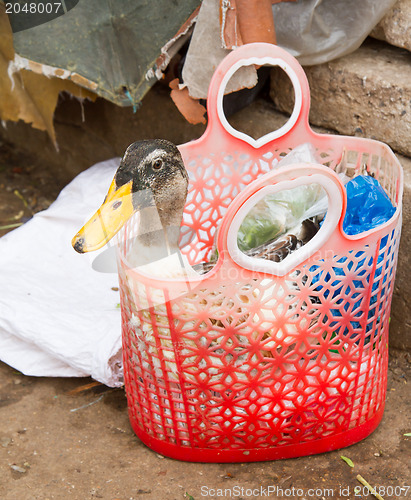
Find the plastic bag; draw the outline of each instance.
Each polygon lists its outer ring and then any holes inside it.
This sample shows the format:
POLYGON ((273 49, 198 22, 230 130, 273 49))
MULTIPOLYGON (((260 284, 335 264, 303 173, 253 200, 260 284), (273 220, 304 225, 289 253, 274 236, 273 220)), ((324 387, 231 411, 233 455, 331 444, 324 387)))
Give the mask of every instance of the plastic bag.
POLYGON ((238 248, 244 252, 263 244, 268 241, 282 236, 288 233, 298 231, 298 227, 303 220, 307 219, 305 213, 321 198, 325 198, 325 190, 318 184, 309 184, 290 189, 284 190, 278 193, 266 196, 255 205, 246 216, 239 229, 237 238, 238 248))
POLYGON ((370 176, 359 175, 348 182, 346 186, 347 196, 347 208, 345 217, 343 223, 343 228, 346 234, 353 235, 370 230, 386 222, 393 216, 395 209, 387 195, 377 179, 370 176))
MULTIPOLYGON (((244 252, 263 244, 268 241, 282 236, 292 231, 297 230, 302 221, 310 217, 324 214, 327 209, 327 199, 324 189, 318 184, 313 183, 282 191, 265 197, 253 207, 244 219, 238 231, 237 242, 239 249, 244 252), (319 200, 325 200, 325 203, 318 204, 319 200), (310 216, 306 217, 309 210, 310 216), (316 209, 312 210, 315 205, 316 209)), ((310 163, 317 163, 315 147, 308 143, 304 143, 293 150, 278 163, 275 168, 281 167, 295 163, 305 162, 310 163)))
MULTIPOLYGON (((237 242, 239 249, 244 252, 294 231, 298 231, 298 227, 304 220, 317 217, 324 218, 328 207, 328 199, 323 188, 317 184, 308 184, 267 196, 258 202, 250 211, 244 219, 238 231, 237 242)), ((343 224, 344 231, 349 235, 355 235, 372 229, 388 221, 394 214, 395 208, 377 179, 367 175, 358 175, 350 180, 344 171, 338 174, 347 191, 347 208, 343 224)), ((314 146, 306 142, 294 149, 277 164, 275 168, 299 162, 317 163, 314 146)), ((344 153, 340 163, 344 164, 344 153)))
MULTIPOLYGON (((356 338, 361 327, 361 321, 365 310, 368 310, 368 318, 375 318, 374 322, 366 322, 364 344, 368 344, 375 327, 381 322, 381 316, 376 314, 376 305, 378 296, 375 292, 381 286, 380 279, 384 285, 387 281, 387 274, 383 272, 384 268, 381 264, 385 261, 383 252, 378 256, 374 274, 368 270, 373 268, 374 257, 369 257, 363 252, 348 252, 361 260, 354 265, 350 262, 350 258, 344 257, 338 260, 333 268, 333 275, 327 272, 323 281, 332 285, 324 291, 323 296, 329 300, 339 305, 345 300, 343 296, 349 296, 351 292, 351 285, 347 284, 345 268, 346 266, 353 275, 358 275, 362 279, 352 279, 352 286, 356 289, 357 299, 353 306, 348 302, 343 303, 346 312, 350 309, 350 322, 346 322, 340 309, 331 309, 329 317, 324 316, 324 322, 329 321, 328 328, 333 331, 333 336, 343 335, 352 338, 356 338), (371 296, 365 293, 365 288, 369 283, 372 278, 371 296)), ((311 266, 310 271, 314 273, 311 283, 315 284, 321 279, 324 272, 321 266, 311 266)), ((388 237, 381 238, 380 251, 387 246, 388 237)), ((381 293, 381 299, 385 295, 387 287, 383 286, 381 293)), ((322 290, 322 285, 319 285, 315 290, 322 290)))
POLYGON ((350 53, 358 48, 372 30, 394 4, 397 0, 363 0, 359 2, 355 0, 303 0, 296 2, 283 2, 272 6, 278 45, 284 48, 297 58, 302 65, 310 65, 323 63, 350 53))
MULTIPOLYGON (((395 209, 386 193, 377 179, 370 176, 359 175, 346 183, 347 197, 347 208, 342 227, 347 235, 355 235, 372 229, 386 222, 394 215, 395 209)), ((353 319, 349 322, 349 326, 342 324, 342 312, 338 309, 332 309, 329 328, 334 330, 334 334, 338 335, 341 330, 344 336, 357 337, 356 331, 361 327, 360 320, 364 312, 364 302, 369 300, 368 318, 376 317, 376 325, 380 322, 381 318, 375 314, 375 305, 378 296, 374 293, 378 288, 382 279, 384 284, 387 279, 381 264, 384 260, 384 254, 380 253, 378 257, 374 275, 366 272, 373 267, 373 257, 366 262, 366 255, 362 252, 354 253, 356 258, 363 256, 365 257, 357 263, 355 268, 348 264, 348 269, 354 274, 365 276, 367 283, 373 278, 371 298, 360 292, 365 286, 361 279, 353 280, 352 284, 358 292, 358 299, 352 308, 351 313, 353 319)), ((330 273, 326 274, 324 282, 328 282, 333 279, 332 287, 324 292, 324 297, 328 297, 337 303, 343 300, 340 296, 345 285, 345 294, 349 296, 350 286, 346 284, 344 267, 339 265, 347 263, 347 257, 342 257, 333 270, 334 279, 330 273), (341 280, 334 277, 341 276, 341 280)), ((320 266, 312 266, 309 271, 318 273, 313 276, 312 283, 317 283, 322 277, 323 271, 320 266)), ((364 341, 367 345, 370 341, 372 332, 375 326, 371 321, 366 325, 366 336, 364 341)), ((380 242, 380 251, 387 245, 387 235, 380 242)), ((385 288, 382 289, 381 296, 385 295, 385 288)), ((319 286, 318 290, 323 287, 319 286)))

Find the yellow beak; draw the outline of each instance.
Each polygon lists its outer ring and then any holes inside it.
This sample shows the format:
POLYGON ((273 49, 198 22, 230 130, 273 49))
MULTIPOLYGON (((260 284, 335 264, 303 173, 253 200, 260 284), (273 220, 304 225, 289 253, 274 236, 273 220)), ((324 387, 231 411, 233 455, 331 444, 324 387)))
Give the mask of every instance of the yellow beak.
POLYGON ((72 245, 77 252, 82 253, 98 250, 102 247, 116 234, 135 211, 132 202, 132 181, 117 188, 114 179, 110 186, 108 193, 104 202, 98 210, 73 238, 72 245))

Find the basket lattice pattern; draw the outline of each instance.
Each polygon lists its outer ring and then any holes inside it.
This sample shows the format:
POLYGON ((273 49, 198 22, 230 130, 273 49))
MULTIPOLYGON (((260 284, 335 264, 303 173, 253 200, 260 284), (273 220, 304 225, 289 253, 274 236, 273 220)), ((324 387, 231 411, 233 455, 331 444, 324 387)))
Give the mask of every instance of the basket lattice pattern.
MULTIPOLYGON (((222 276, 212 280, 207 277, 196 283, 180 283, 178 294, 169 283, 146 279, 119 259, 125 378, 131 422, 141 434, 184 448, 227 450, 253 450, 314 442, 359 427, 374 417, 383 409, 386 387, 389 318, 400 234, 400 220, 389 227, 384 235, 353 243, 353 249, 328 251, 316 255, 283 277, 258 276, 248 271, 240 276, 222 276)), ((217 152, 204 156, 185 157, 191 183, 182 230, 182 250, 192 264, 208 259, 213 247, 216 228, 234 197, 254 179, 275 167, 276 161, 289 152, 288 148, 265 151, 257 158, 242 152, 217 152)), ((396 206, 399 195, 399 172, 385 149, 363 141, 358 148, 347 151, 347 166, 358 172, 365 168, 378 179, 396 206)), ((344 139, 333 137, 326 148, 324 139, 319 140, 317 150, 323 164, 335 169, 345 146, 344 139)), ((123 232, 123 254, 127 254, 127 239, 135 230, 128 225, 123 232)))

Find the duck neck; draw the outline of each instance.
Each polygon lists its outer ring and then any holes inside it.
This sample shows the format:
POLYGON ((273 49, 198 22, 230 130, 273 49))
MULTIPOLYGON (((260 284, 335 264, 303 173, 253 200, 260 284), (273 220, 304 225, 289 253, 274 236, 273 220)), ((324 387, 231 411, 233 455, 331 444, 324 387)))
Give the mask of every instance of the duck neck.
POLYGON ((178 246, 182 213, 163 213, 158 207, 147 207, 140 212, 140 218, 138 234, 139 242, 146 247, 151 248, 155 248, 163 247, 166 254, 170 255, 178 250, 178 246))

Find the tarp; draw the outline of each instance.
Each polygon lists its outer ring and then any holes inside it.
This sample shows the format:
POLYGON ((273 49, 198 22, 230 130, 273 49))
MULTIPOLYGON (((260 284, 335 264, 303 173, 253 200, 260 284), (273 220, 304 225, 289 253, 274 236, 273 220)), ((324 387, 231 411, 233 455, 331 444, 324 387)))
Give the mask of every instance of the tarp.
MULTIPOLYGON (((54 9, 49 13, 35 14, 22 10, 27 1, 13 0, 7 9, 13 33, 14 48, 17 55, 15 66, 69 79, 118 104, 127 105, 138 103, 147 91, 158 78, 173 54, 180 46, 194 19, 193 14, 201 2, 197 0, 150 0, 123 0, 114 2, 110 0, 66 0, 50 4, 54 9)), ((48 2, 32 2, 39 5, 48 2)))
POLYGON ((80 99, 88 98, 92 100, 96 98, 96 94, 70 80, 58 78, 51 75, 44 76, 41 72, 41 65, 37 64, 36 69, 39 71, 18 68, 16 62, 20 60, 14 51, 12 33, 8 17, 5 12, 5 5, 0 2, 0 121, 17 121, 22 120, 35 128, 47 131, 52 141, 56 144, 55 130, 53 124, 53 116, 60 91, 66 91, 80 99))

